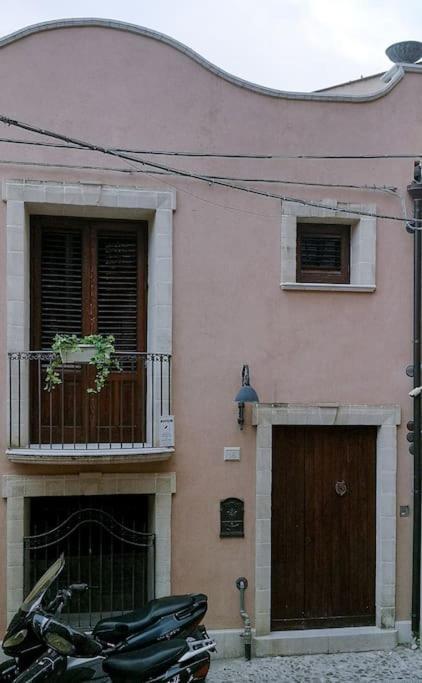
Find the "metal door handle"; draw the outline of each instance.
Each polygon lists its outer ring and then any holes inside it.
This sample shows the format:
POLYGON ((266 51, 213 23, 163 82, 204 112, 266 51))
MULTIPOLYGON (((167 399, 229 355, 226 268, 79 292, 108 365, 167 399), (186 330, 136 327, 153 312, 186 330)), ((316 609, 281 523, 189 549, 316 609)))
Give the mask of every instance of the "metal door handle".
POLYGON ((342 481, 337 481, 335 484, 335 491, 338 496, 343 496, 347 493, 348 489, 345 480, 340 480, 342 481))

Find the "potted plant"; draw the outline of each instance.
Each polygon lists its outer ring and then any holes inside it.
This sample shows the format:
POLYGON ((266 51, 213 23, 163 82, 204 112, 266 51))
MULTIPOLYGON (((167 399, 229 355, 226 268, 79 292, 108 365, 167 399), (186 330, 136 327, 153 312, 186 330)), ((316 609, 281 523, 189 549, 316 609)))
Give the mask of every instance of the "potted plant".
POLYGON ((87 393, 98 393, 102 390, 109 375, 112 370, 121 370, 118 361, 112 356, 115 352, 114 337, 110 335, 95 334, 79 338, 75 335, 58 334, 54 337, 52 348, 54 355, 46 368, 45 390, 51 391, 62 382, 58 369, 64 364, 87 363, 96 367, 96 374, 94 382, 95 387, 87 388, 87 393))

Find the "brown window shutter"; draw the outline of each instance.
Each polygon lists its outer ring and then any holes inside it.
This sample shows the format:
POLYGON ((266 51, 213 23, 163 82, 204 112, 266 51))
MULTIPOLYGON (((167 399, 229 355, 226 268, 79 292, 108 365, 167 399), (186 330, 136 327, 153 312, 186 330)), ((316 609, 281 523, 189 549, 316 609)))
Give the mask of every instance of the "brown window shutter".
POLYGON ((310 224, 304 223, 297 226, 297 282, 334 283, 345 284, 350 282, 350 226, 346 225, 320 224, 310 224))
POLYGON ((97 325, 98 333, 111 334, 115 337, 116 348, 122 351, 135 351, 138 347, 138 244, 137 233, 133 231, 129 232, 122 231, 114 232, 99 230, 97 234, 97 325))
POLYGON ((49 349, 56 333, 81 335, 82 329, 82 236, 80 230, 67 230, 56 228, 43 228, 38 235, 39 247, 39 293, 37 302, 36 291, 33 303, 38 310, 37 315, 39 323, 38 337, 37 342, 42 349, 49 349))

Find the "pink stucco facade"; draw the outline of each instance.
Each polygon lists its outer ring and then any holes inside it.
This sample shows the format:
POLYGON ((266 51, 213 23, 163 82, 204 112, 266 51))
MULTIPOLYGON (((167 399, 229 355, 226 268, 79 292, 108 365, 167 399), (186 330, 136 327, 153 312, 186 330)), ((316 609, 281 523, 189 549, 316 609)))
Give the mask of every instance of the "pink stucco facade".
MULTIPOLYGON (((8 446, 6 389, 1 403, 0 474, 29 478, 73 476, 81 473, 130 474, 133 480, 142 475, 175 473, 176 489, 171 498, 171 592, 203 591, 209 595, 208 626, 213 629, 241 629, 235 578, 248 576, 247 607, 254 620, 257 522, 257 433, 251 409, 247 406, 245 430, 239 432, 234 397, 239 387, 242 363, 249 363, 252 383, 263 404, 345 407, 383 406, 395 411, 393 445, 397 447, 397 470, 390 493, 396 509, 390 511, 396 535, 394 622, 408 623, 410 611, 412 517, 398 517, 399 506, 412 504, 412 463, 405 436, 407 420, 411 418, 410 381, 404 372, 412 357, 412 239, 401 221, 376 218, 376 260, 372 264, 373 282, 361 280, 341 291, 305 291, 283 287, 283 216, 289 215, 288 202, 182 177, 148 174, 143 167, 98 153, 1 143, 0 168, 4 200, 0 205, 0 298, 3 323, 0 328, 2 386, 7 387, 7 350, 7 327, 15 309, 6 282, 11 256, 7 181, 33 181, 40 188, 47 182, 171 192, 175 202, 172 212, 173 285, 171 295, 173 374, 173 411, 175 418, 175 452, 164 462, 44 464, 41 457, 34 464, 11 462, 6 454, 8 446), (219 539, 219 503, 232 495, 245 501, 245 539, 219 539), (241 447, 240 462, 223 461, 224 447, 241 447)), ((359 160, 331 159, 309 160, 285 159, 290 155, 411 154, 420 144, 420 66, 399 74, 375 96, 283 94, 251 86, 213 70, 183 47, 155 34, 122 25, 78 23, 40 29, 4 42, 0 48, 1 114, 103 146, 136 150, 167 150, 280 156, 272 159, 153 157, 155 161, 203 175, 280 180, 279 184, 234 181, 241 186, 346 209, 356 205, 364 212, 400 217, 413 211, 405 189, 413 177, 413 159, 359 160), (320 187, 282 184, 284 180, 331 184, 320 187), (396 187, 394 193, 361 186, 396 187)), ((6 531, 14 533, 7 513, 10 497, 1 500, 1 585, 9 580, 6 531)), ((51 202, 47 213, 86 216, 95 210, 65 197, 57 204, 51 202)), ((1 126, 0 137, 42 139, 11 127, 1 126)), ((49 200, 34 206, 28 194, 25 204, 26 213, 44 213, 49 200)), ((1 624, 6 621, 6 594, 17 587, 9 585, 0 595, 1 624)), ((363 232, 365 225, 355 213, 349 220, 363 232)))

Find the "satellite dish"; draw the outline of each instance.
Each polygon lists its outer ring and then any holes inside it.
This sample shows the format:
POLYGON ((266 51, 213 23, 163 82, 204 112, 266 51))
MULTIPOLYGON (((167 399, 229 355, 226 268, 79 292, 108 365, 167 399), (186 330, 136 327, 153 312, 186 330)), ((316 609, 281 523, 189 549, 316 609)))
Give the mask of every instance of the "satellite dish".
POLYGON ((386 54, 391 61, 395 63, 409 63, 407 64, 415 63, 422 58, 422 43, 418 41, 404 41, 393 44, 386 49, 386 54))

